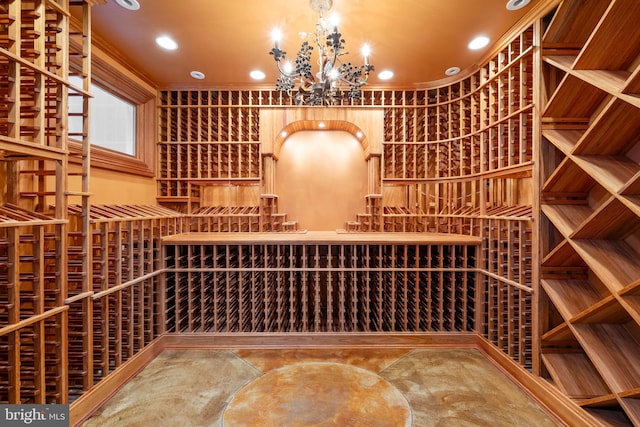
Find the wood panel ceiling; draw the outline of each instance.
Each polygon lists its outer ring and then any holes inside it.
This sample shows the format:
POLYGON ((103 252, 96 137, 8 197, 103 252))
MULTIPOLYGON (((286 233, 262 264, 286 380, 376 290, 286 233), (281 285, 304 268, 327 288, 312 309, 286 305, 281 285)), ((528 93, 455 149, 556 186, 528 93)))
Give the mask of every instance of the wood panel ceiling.
MULTIPOLYGON (((277 77, 273 59, 268 53, 272 46, 270 34, 273 27, 280 27, 285 35, 281 46, 293 59, 300 45, 299 31, 313 31, 318 17, 306 0, 139 0, 140 10, 132 11, 119 6, 114 0, 93 7, 93 29, 98 36, 107 41, 136 69, 146 75, 161 88, 211 87, 272 88, 277 77), (174 51, 163 50, 156 45, 155 38, 163 34, 169 35, 177 41, 179 48, 174 51), (252 81, 248 73, 256 68, 266 72, 266 79, 261 82, 252 81), (189 76, 193 69, 205 74, 205 80, 195 80, 189 76)), ((465 74, 475 69, 495 44, 516 22, 548 0, 532 0, 530 4, 518 11, 507 11, 506 0, 335 0, 330 14, 335 13, 340 17, 340 31, 345 39, 350 61, 360 64, 362 60, 359 50, 364 42, 372 46, 371 62, 376 68, 368 83, 375 87, 404 88, 429 86, 446 78, 445 70, 456 65, 465 74), (467 48, 469 41, 478 35, 487 35, 492 43, 484 49, 472 51, 467 48), (377 73, 385 68, 395 72, 394 78, 387 82, 379 81, 377 73)))

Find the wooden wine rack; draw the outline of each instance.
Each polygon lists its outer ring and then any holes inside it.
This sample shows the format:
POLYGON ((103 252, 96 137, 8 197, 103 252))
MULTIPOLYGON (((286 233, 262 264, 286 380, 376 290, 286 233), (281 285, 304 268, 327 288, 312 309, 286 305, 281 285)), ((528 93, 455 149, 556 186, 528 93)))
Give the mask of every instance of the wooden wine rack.
POLYGON ((62 349, 57 344, 61 331, 55 325, 66 315, 63 303, 64 297, 58 273, 60 255, 58 241, 63 235, 65 221, 23 209, 13 205, 0 206, 0 319, 2 343, 0 349, 2 355, 0 365, 0 402, 42 402, 49 401, 62 402, 66 392, 61 376, 64 372, 59 362, 63 359, 62 349))
POLYGON ((191 218, 191 231, 198 232, 256 232, 260 231, 260 218, 259 207, 255 206, 233 206, 227 207, 217 206, 209 207, 201 207, 188 216, 191 218))
MULTIPOLYGON (((68 76, 75 74, 86 80, 90 78, 89 53, 90 35, 85 24, 90 18, 90 4, 82 1, 71 2, 82 7, 81 29, 70 31, 69 0, 7 0, 0 3, 0 71, 3 77, 0 82, 0 177, 3 184, 0 188, 0 397, 1 403, 64 403, 68 401, 67 331, 68 307, 65 303, 67 296, 67 198, 72 195, 67 190, 68 162, 69 154, 66 130, 68 96, 78 96, 87 101, 89 97, 85 87, 74 87, 68 83, 68 76)), ((88 151, 88 134, 78 137, 88 151)))
POLYGON ((640 425, 640 231, 640 26, 640 4, 636 1, 590 1, 588 10, 580 1, 564 0, 548 20, 543 42, 544 91, 548 96, 542 119, 542 263, 541 267, 542 341, 543 375, 597 418, 608 425, 640 425))
POLYGON ((166 331, 173 332, 357 332, 382 331, 414 332, 423 331, 473 331, 475 327, 476 273, 475 265, 478 239, 472 237, 405 233, 393 236, 365 233, 355 235, 320 232, 310 232, 299 234, 241 233, 191 233, 163 238, 167 273, 165 294, 166 308, 166 331))
POLYGON ((83 211, 82 205, 70 205, 69 210, 69 296, 67 300, 69 307, 69 396, 71 401, 86 391, 141 350, 161 332, 155 319, 162 310, 160 297, 157 293, 158 283, 162 267, 160 237, 188 231, 189 221, 185 216, 159 206, 95 205, 91 207, 91 248, 91 291, 85 292, 81 279, 89 272, 82 269, 81 227, 83 211))
POLYGON ((88 40, 89 2, 71 2, 85 5, 82 28, 69 28, 69 2, 62 0, 10 0, 0 3, 0 96, 0 176, 4 179, 0 199, 0 403, 65 403, 86 392, 165 331, 179 333, 206 331, 225 332, 476 331, 524 367, 542 375, 605 424, 640 425, 640 269, 640 148, 637 135, 640 131, 640 7, 636 0, 594 0, 585 8, 580 0, 564 0, 554 13, 510 39, 472 75, 442 87, 408 90, 367 90, 359 100, 335 107, 383 110, 380 141, 371 175, 377 177, 364 201, 363 213, 355 213, 338 238, 303 241, 306 233, 270 233, 296 229, 295 223, 277 211, 277 195, 266 194, 246 206, 203 206, 207 185, 249 185, 265 189, 259 115, 263 107, 294 107, 291 99, 273 90, 166 90, 159 93, 158 124, 158 202, 177 209, 136 206, 90 206, 88 193, 88 126, 75 135, 65 135, 68 96, 82 96, 86 116, 89 86, 71 87, 68 74, 90 79, 88 40), (83 191, 74 194, 67 191, 68 136, 83 142, 83 191), (434 233, 447 233, 447 239, 435 243, 420 240, 434 233), (546 27, 540 52, 534 42, 539 28, 546 27), (186 232, 215 232, 198 242, 186 232), (412 233, 412 240, 394 241, 402 233, 412 233))
POLYGON ((158 156, 159 160, 158 189, 159 201, 165 203, 182 202, 199 196, 199 188, 191 188, 189 183, 210 184, 218 182, 259 182, 261 178, 261 158, 259 138, 259 109, 253 106, 252 92, 228 91, 162 91, 160 95, 158 156))

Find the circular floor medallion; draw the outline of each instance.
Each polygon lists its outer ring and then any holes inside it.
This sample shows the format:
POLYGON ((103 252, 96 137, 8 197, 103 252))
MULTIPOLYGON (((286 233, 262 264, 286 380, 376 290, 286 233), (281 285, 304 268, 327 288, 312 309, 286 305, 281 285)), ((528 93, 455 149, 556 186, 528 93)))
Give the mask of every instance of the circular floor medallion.
POLYGON ((300 363, 270 371, 246 386, 235 395, 224 412, 222 424, 226 427, 249 426, 353 426, 411 426, 411 411, 407 401, 403 394, 387 381, 374 373, 354 366, 336 363, 323 363, 300 363))

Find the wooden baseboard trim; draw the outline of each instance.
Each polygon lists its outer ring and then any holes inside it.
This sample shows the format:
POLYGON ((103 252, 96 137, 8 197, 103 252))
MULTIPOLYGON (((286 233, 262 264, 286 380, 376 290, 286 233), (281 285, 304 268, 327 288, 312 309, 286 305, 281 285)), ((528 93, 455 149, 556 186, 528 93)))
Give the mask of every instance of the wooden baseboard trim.
POLYGON ((77 426, 88 418, 107 401, 123 386, 161 353, 164 348, 164 337, 161 336, 150 343, 142 350, 102 380, 70 405, 70 426, 77 426))
POLYGON ((523 390, 526 392, 542 406, 546 408, 548 413, 556 418, 560 422, 567 426, 576 427, 584 426, 589 427, 602 425, 596 419, 591 416, 572 400, 543 379, 532 374, 514 361, 490 342, 480 335, 476 335, 477 340, 476 347, 482 352, 504 373, 522 386, 523 390))
POLYGON ((318 348, 326 347, 337 348, 368 348, 383 347, 409 348, 432 347, 475 347, 477 334, 473 333, 297 333, 213 333, 167 334, 163 336, 164 348, 179 349, 205 348, 220 349, 231 349, 318 348))

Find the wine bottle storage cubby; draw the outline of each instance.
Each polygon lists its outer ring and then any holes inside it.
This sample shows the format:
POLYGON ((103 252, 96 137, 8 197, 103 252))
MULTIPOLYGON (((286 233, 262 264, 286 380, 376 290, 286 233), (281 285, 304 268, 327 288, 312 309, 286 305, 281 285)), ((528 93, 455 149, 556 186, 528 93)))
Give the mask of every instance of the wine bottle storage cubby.
POLYGON ((83 206, 71 204, 68 208, 69 216, 69 251, 68 255, 69 273, 68 295, 74 301, 69 304, 68 318, 69 326, 68 337, 69 399, 73 400, 141 350, 160 333, 155 318, 160 301, 157 289, 159 279, 157 272, 162 267, 160 237, 189 231, 189 222, 186 216, 160 206, 126 205, 92 205, 91 210, 90 232, 91 274, 91 288, 88 292, 83 288, 82 251, 81 239, 83 206))
POLYGON ((158 196, 163 203, 176 199, 192 199, 189 182, 214 182, 218 180, 240 180, 259 181, 261 177, 261 156, 259 138, 259 109, 260 91, 161 91, 160 96, 158 157, 159 161, 158 180, 158 196))
POLYGON ((477 73, 461 81, 442 88, 427 90, 427 103, 415 105, 409 104, 401 108, 390 108, 385 111, 384 134, 383 180, 421 180, 434 178, 465 177, 531 163, 533 154, 531 149, 532 131, 533 28, 529 28, 516 37, 510 44, 477 73))
POLYGON ((532 315, 532 289, 522 286, 515 286, 511 283, 506 283, 502 280, 493 276, 480 273, 479 279, 483 285, 482 306, 482 312, 484 316, 482 328, 484 336, 498 348, 528 370, 532 370, 533 364, 533 343, 534 339, 532 327, 533 322, 532 315))
MULTIPOLYGON (((170 332, 310 332, 397 331, 472 331, 475 325, 476 277, 476 248, 474 244, 425 244, 421 242, 397 244, 291 242, 255 242, 261 238, 257 234, 245 236, 246 243, 239 242, 195 244, 178 243, 169 238, 164 239, 167 274, 166 291, 166 330, 170 332)), ((225 238, 211 235, 205 238, 215 242, 225 238)))
POLYGON ((640 334, 640 314, 637 296, 640 284, 640 202, 640 143, 640 103, 636 97, 627 95, 637 91, 638 61, 640 57, 640 31, 635 23, 640 17, 640 4, 633 1, 596 1, 587 13, 580 2, 565 0, 558 7, 548 25, 543 40, 543 59, 549 96, 542 116, 542 206, 541 230, 543 255, 541 270, 542 302, 550 307, 545 321, 551 328, 542 331, 542 366, 549 380, 604 423, 619 425, 640 425, 640 414, 637 403, 640 398, 640 334), (550 320, 552 313, 558 313, 562 323, 550 320), (614 52, 603 47, 617 44, 621 47, 614 52), (570 26, 562 23, 564 19, 574 19, 570 26))
POLYGON ((260 231, 260 216, 259 207, 255 206, 231 206, 227 207, 217 206, 208 206, 194 210, 190 216, 191 222, 191 231, 196 232, 256 232, 260 231))

